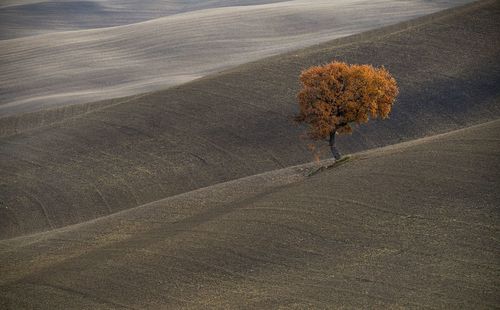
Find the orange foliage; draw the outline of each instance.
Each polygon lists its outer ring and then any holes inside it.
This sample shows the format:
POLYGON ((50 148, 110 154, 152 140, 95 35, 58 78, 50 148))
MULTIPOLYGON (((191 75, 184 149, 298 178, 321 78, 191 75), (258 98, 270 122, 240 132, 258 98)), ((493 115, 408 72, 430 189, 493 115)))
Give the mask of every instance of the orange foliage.
POLYGON ((296 116, 296 121, 305 123, 309 125, 308 136, 315 140, 327 138, 331 133, 350 133, 352 129, 351 124, 355 123, 359 124, 367 122, 371 118, 387 118, 398 94, 398 89, 396 81, 384 67, 376 68, 370 65, 349 65, 345 63, 335 61, 323 66, 315 66, 303 71, 300 77, 302 88, 297 97, 299 102, 300 113, 296 116))

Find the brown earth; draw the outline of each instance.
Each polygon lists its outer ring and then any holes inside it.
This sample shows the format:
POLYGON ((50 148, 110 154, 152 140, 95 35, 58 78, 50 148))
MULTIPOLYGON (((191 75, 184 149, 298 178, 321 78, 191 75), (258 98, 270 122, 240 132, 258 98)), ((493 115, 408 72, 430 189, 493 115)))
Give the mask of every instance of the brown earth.
POLYGON ((9 309, 122 309, 209 308, 434 308, 467 309, 496 308, 500 306, 500 254, 499 241, 500 120, 441 135, 356 154, 348 160, 328 168, 329 162, 292 167, 220 184, 175 196, 88 222, 29 236, 0 241, 0 306, 9 309))
POLYGON ((400 83, 401 95, 390 119, 360 127, 353 135, 339 138, 340 150, 347 153, 409 140, 495 119, 500 116, 499 96, 500 92, 500 40, 498 31, 500 24, 500 1, 483 1, 394 26, 252 63, 167 90, 100 104, 104 107, 62 121, 51 112, 64 114, 66 110, 48 111, 35 117, 35 125, 56 119, 56 123, 27 131, 26 118, 15 118, 3 121, 0 126, 6 136, 0 139, 0 238, 6 238, 51 229, 92 219, 174 195, 230 180, 310 161, 312 156, 306 148, 307 142, 298 138, 301 132, 290 120, 296 109, 297 76, 301 70, 311 65, 338 59, 354 63, 368 63, 387 66, 400 83), (25 131, 11 136, 17 130, 25 131))

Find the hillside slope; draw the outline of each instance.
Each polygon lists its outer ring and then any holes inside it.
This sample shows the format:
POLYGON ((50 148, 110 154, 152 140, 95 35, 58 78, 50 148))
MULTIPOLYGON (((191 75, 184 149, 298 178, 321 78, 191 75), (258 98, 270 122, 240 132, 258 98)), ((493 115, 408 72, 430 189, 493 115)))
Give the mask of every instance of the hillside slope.
POLYGON ((253 5, 287 1, 285 0, 221 0, 201 1, 179 0, 172 1, 150 0, 146 1, 142 0, 48 0, 5 0, 0 3, 0 40, 9 39, 46 33, 75 30, 99 28, 125 25, 181 13, 213 8, 243 5, 253 5))
POLYGON ((315 166, 308 165, 288 168, 209 187, 176 196, 89 222, 35 235, 0 241, 0 305, 17 309, 31 308, 50 309, 84 308, 95 309, 158 309, 178 307, 199 308, 237 308, 242 306, 253 308, 329 308, 333 307, 374 308, 494 308, 500 306, 499 241, 500 120, 446 134, 358 154, 340 165, 312 174, 315 166))
POLYGON ((373 122, 356 130, 355 135, 339 138, 339 148, 346 153, 399 142, 498 118, 500 114, 499 96, 500 64, 497 60, 500 54, 498 29, 500 25, 500 2, 484 1, 464 9, 450 11, 416 21, 241 66, 232 70, 167 90, 111 102, 115 105, 48 126, 0 139, 0 237, 7 237, 64 226, 108 214, 180 193, 234 179, 300 163, 310 161, 312 156, 306 148, 307 142, 299 138, 302 131, 290 119, 296 110, 297 76, 303 68, 335 58, 351 62, 384 65, 396 75, 402 93, 390 119, 383 122, 373 122))
MULTIPOLYGON (((125 96, 164 88, 186 82, 229 67, 299 48, 406 20, 437 11, 442 8, 460 4, 471 0, 444 1, 406 0, 384 0, 380 1, 362 0, 336 1, 324 0, 295 0, 261 5, 245 5, 217 8, 221 3, 213 2, 214 9, 196 10, 129 25, 80 31, 69 31, 16 39, 0 41, 0 117, 39 110, 45 108, 125 96)), ((68 14, 60 13, 76 22, 76 18, 68 14)), ((90 5, 90 2, 80 1, 77 5, 90 5)), ((110 16, 99 20, 113 20, 110 16)), ((48 19, 57 23, 57 17, 48 19)))

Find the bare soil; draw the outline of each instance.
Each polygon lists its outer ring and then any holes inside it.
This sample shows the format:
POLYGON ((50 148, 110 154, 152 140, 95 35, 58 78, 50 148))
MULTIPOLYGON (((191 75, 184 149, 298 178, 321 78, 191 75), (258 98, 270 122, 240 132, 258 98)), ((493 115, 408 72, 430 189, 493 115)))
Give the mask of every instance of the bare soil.
POLYGON ((385 66, 396 76, 402 93, 389 120, 359 127, 353 135, 339 138, 339 147, 345 154, 417 138, 496 119, 500 116, 499 96, 500 92, 500 39, 498 33, 500 25, 500 3, 496 1, 482 1, 471 5, 443 12, 416 20, 251 63, 202 79, 166 90, 103 103, 104 108, 87 110, 82 114, 73 114, 64 109, 35 114, 33 118, 15 117, 0 123, 4 137, 0 139, 0 239, 52 229, 81 222, 196 189, 309 161, 313 158, 306 147, 307 142, 299 138, 302 130, 294 125, 291 119, 296 110, 297 77, 301 70, 311 65, 338 59, 354 63, 368 63, 385 66), (33 121, 38 128, 28 130, 33 121))
POLYGON ((175 196, 88 222, 33 235, 0 241, 0 307, 16 309, 74 309, 257 308, 466 308, 471 309, 499 307, 499 240, 500 120, 454 132, 357 154, 341 164, 309 176, 311 171, 330 165, 330 161, 287 168, 212 186, 175 196))
POLYGON ((30 4, 0 8, 0 38, 18 33, 37 31, 44 34, 0 41, 0 117, 4 117, 56 107, 138 94, 184 83, 240 64, 353 34, 411 19, 471 1, 467 0, 380 0, 376 1, 366 0, 333 1, 327 0, 296 0, 286 1, 266 0, 196 1, 188 0, 166 1, 110 0, 88 1, 61 0, 41 1, 30 4), (66 26, 80 27, 86 30, 56 31, 66 26))

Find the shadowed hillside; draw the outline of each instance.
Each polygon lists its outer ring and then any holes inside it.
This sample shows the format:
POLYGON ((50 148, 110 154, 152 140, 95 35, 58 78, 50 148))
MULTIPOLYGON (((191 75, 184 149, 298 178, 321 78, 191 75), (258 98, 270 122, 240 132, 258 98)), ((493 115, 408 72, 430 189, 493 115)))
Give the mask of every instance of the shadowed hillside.
POLYGON ((494 308, 499 306, 499 237, 500 121, 493 122, 438 136, 357 154, 347 162, 313 174, 315 167, 310 165, 288 168, 209 187, 176 196, 89 222, 30 236, 0 241, 0 305, 15 308, 65 309, 72 308, 100 309, 203 308, 326 308, 348 307, 359 308, 494 308))
MULTIPOLYGON (((386 66, 399 82, 401 94, 390 120, 362 126, 353 136, 339 138, 339 148, 346 153, 394 143, 494 119, 499 117, 500 71, 499 54, 500 3, 496 0, 483 2, 380 30, 248 64, 219 74, 159 92, 113 101, 113 105, 48 126, 0 139, 0 236, 7 237, 58 227, 91 219, 173 195, 222 182, 312 160, 305 141, 298 139, 301 131, 289 120, 296 110, 295 95, 298 87, 297 76, 301 70, 311 65, 337 59, 353 63, 367 63, 386 66)), ((12 122, 23 123, 22 118, 12 122)))

